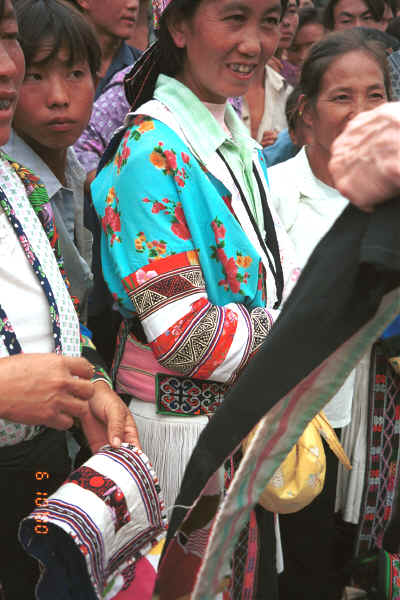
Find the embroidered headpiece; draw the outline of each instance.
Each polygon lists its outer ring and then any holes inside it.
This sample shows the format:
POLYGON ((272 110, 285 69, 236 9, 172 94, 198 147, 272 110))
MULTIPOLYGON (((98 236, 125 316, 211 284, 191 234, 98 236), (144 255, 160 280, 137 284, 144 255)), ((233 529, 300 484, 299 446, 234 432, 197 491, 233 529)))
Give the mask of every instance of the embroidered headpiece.
POLYGON ((172 0, 152 0, 154 27, 156 29, 158 29, 159 21, 162 14, 172 0))

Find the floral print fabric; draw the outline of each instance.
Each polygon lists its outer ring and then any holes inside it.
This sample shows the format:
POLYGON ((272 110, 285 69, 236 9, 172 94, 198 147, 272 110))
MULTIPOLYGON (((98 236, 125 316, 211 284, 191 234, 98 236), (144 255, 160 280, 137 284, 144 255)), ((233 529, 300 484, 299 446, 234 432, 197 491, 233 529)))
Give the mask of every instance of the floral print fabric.
POLYGON ((160 120, 144 115, 135 115, 132 126, 127 130, 113 159, 102 171, 92 185, 92 197, 102 225, 102 259, 105 278, 115 299, 126 316, 139 315, 147 337, 158 361, 165 367, 182 374, 227 382, 247 361, 270 329, 272 318, 264 306, 270 308, 274 299, 268 299, 266 273, 259 255, 243 230, 232 209, 232 195, 226 186, 199 161, 177 133, 160 120))

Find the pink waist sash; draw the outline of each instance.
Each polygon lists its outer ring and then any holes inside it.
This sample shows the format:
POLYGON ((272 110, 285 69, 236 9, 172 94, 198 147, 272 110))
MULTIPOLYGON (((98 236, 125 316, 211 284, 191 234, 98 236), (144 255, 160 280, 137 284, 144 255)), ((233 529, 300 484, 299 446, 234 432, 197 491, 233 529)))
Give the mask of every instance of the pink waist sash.
POLYGON ((176 375, 177 373, 164 368, 158 362, 155 358, 151 348, 140 343, 130 334, 127 339, 120 365, 117 373, 116 382, 116 389, 117 393, 125 393, 133 396, 143 401, 155 403, 156 399, 155 388, 155 373, 162 373, 176 375))

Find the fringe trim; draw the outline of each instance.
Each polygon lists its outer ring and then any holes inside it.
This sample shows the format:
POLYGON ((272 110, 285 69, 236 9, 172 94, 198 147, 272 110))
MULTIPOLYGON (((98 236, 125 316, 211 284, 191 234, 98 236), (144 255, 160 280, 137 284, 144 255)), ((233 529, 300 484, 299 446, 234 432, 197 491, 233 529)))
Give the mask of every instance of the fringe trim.
POLYGON ((158 477, 165 502, 167 513, 171 512, 181 485, 185 469, 194 448, 202 431, 208 422, 208 418, 204 416, 186 417, 171 417, 157 414, 155 405, 132 398, 129 407, 135 419, 141 445, 144 452, 149 458, 158 477))

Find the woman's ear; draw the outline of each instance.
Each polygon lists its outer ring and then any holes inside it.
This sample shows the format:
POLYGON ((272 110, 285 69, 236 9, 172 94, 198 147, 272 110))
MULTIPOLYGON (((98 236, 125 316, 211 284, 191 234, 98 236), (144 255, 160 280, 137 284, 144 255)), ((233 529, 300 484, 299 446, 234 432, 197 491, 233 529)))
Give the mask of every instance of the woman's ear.
POLYGON ((187 25, 186 21, 177 14, 172 14, 167 20, 167 27, 173 41, 175 45, 179 48, 184 48, 186 45, 186 35, 187 25))
POLYGON ((301 118, 305 126, 312 129, 313 124, 313 120, 312 109, 311 104, 309 100, 307 100, 306 96, 302 94, 299 99, 298 110, 298 114, 301 118))
POLYGON ((307 99, 304 95, 301 95, 299 99, 299 107, 298 111, 299 123, 298 123, 301 136, 304 145, 311 145, 314 143, 313 128, 313 121, 314 117, 312 104, 307 99))

